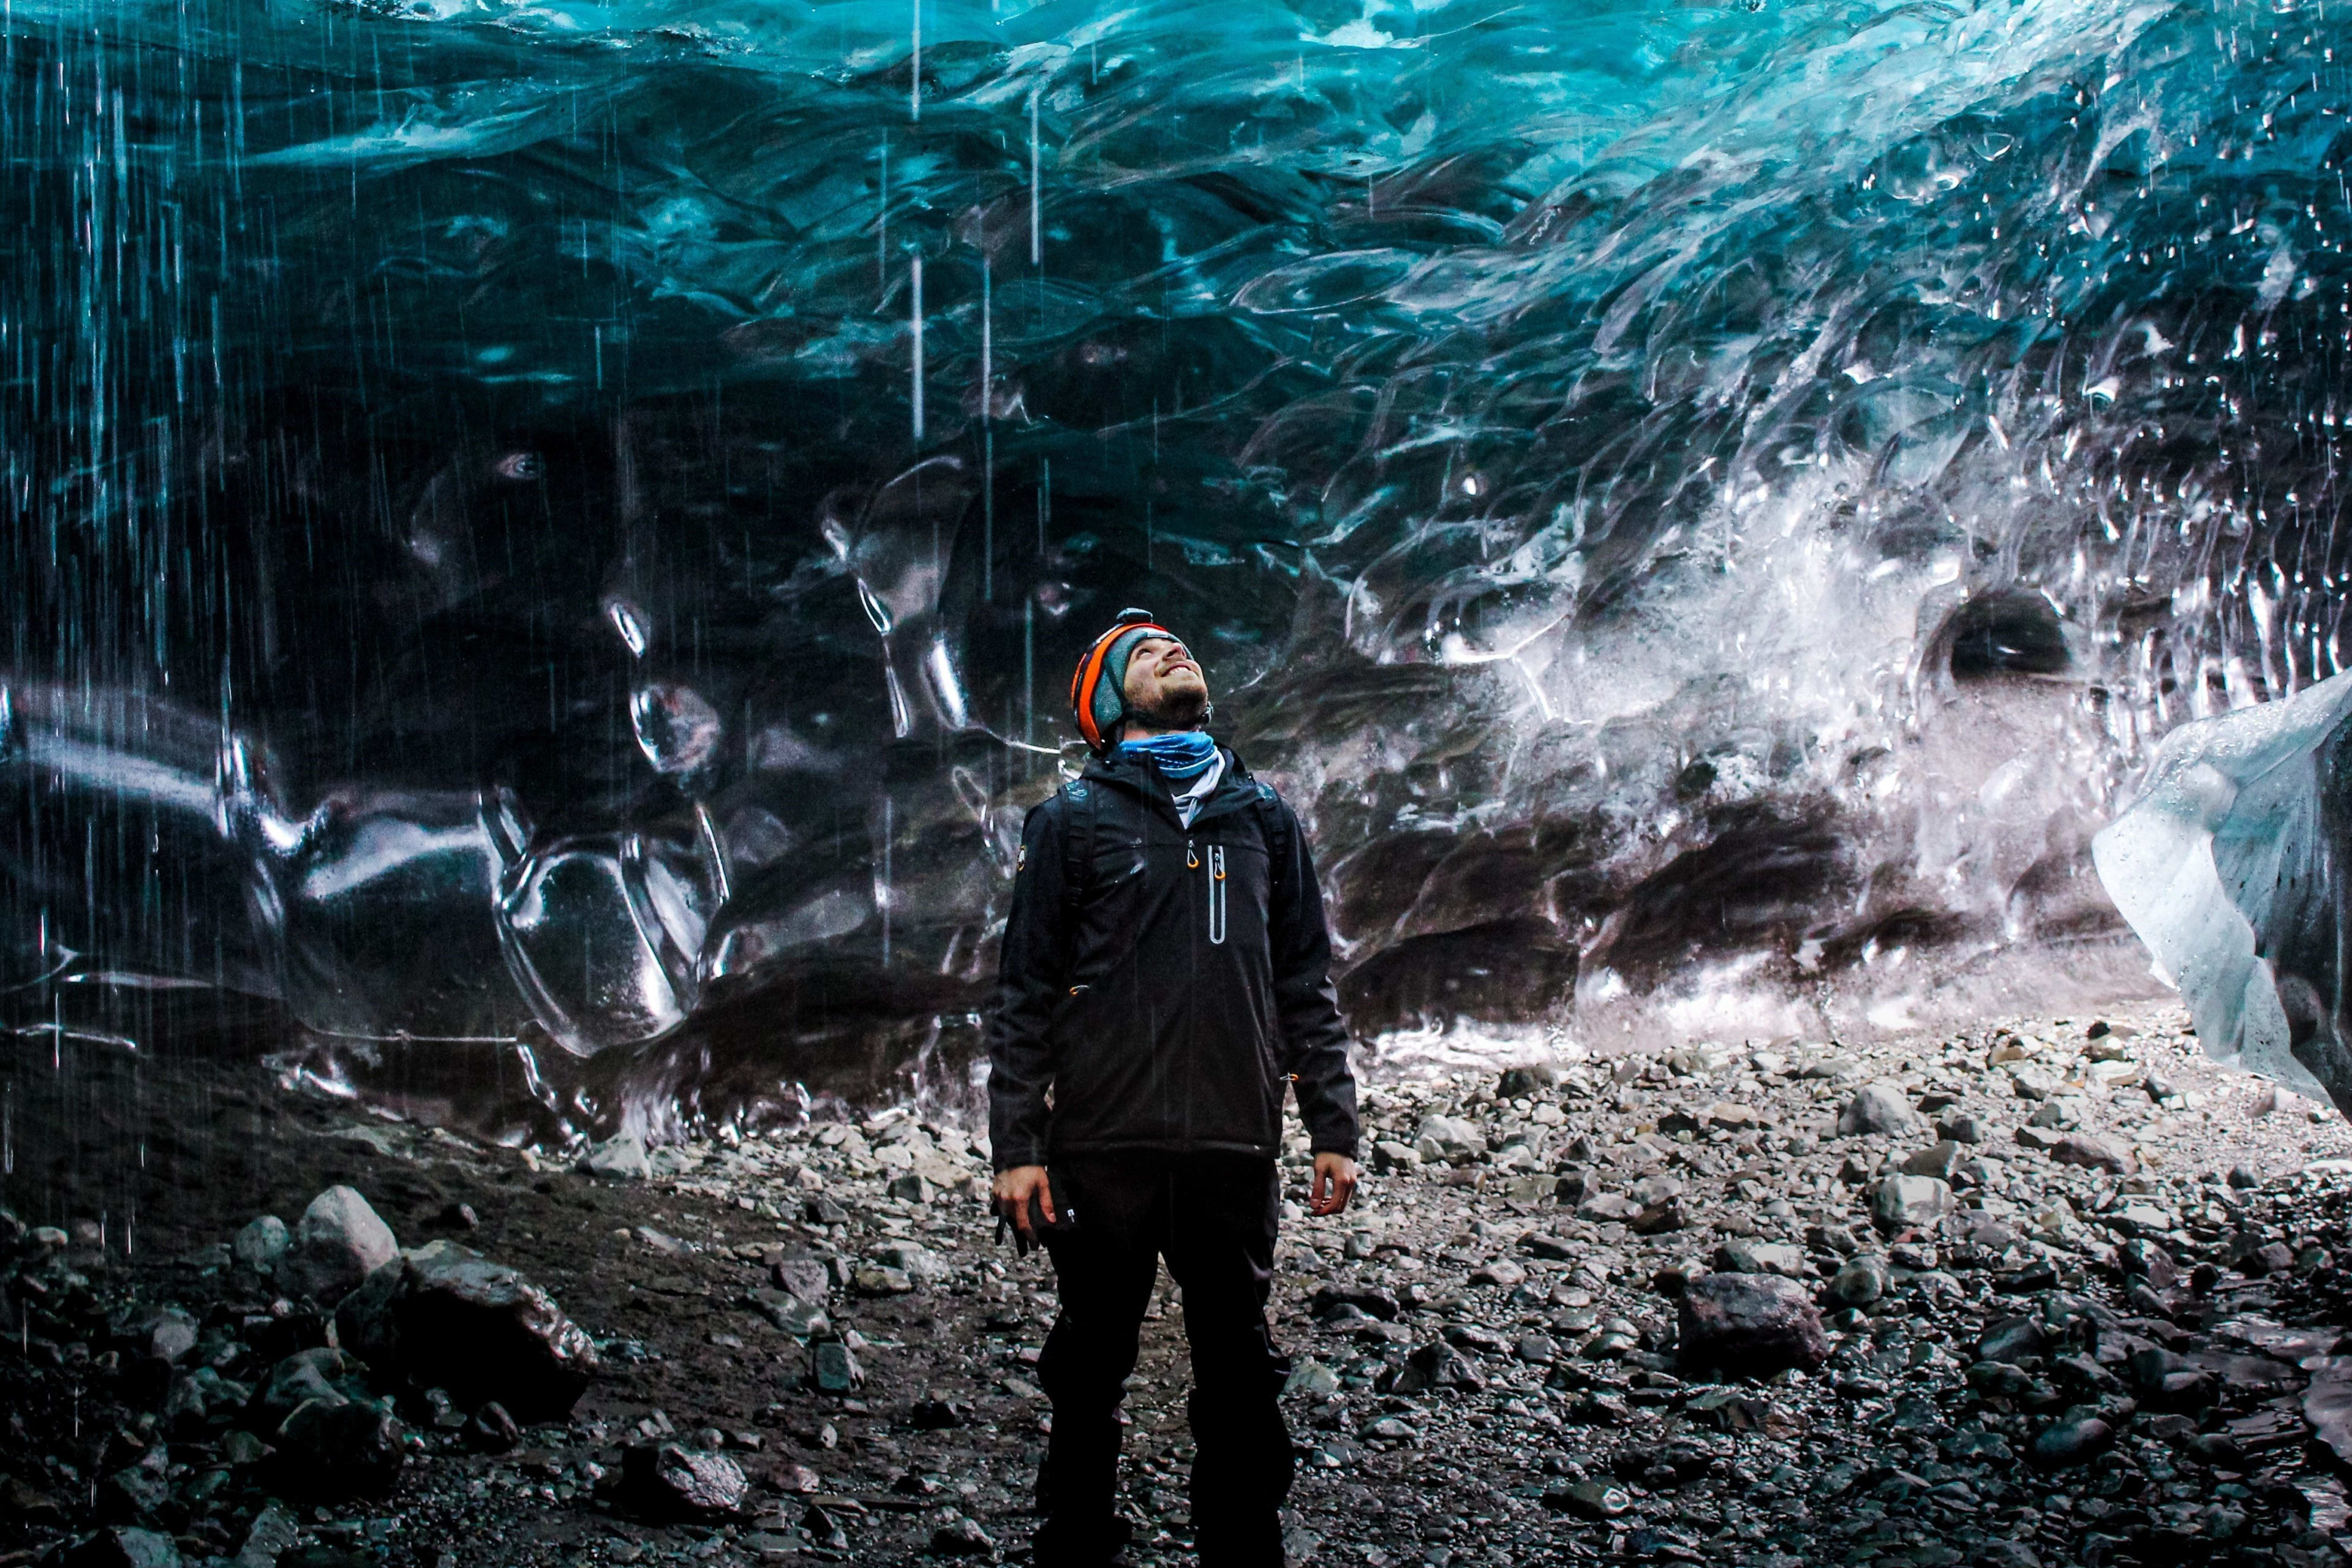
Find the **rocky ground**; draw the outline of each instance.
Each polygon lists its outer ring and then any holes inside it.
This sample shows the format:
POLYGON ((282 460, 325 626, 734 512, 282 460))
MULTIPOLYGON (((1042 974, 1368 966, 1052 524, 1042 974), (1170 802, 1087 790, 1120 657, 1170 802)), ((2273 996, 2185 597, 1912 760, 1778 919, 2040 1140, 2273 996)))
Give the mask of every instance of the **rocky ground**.
MULTIPOLYGON (((1276 1303, 1302 1466, 1290 1538, 1295 1563, 1505 1563, 1584 1557, 1767 1564, 2341 1563, 2348 1537, 2340 1454, 2352 1458, 2352 1272, 2340 1206, 2352 1139, 2336 1114, 2206 1064, 2177 1014, 2156 1011, 1869 1047, 1754 1041, 1369 1089, 1367 1182, 1355 1209, 1333 1221, 1287 1215, 1276 1303)), ((1031 1370, 1053 1309, 1043 1259, 1016 1260, 980 1214, 986 1163, 963 1132, 900 1112, 646 1150, 607 1144, 585 1169, 376 1117, 224 1065, 93 1060, 74 1076, 10 1067, 8 1218, 0 1220, 0 1563, 457 1564, 982 1561, 1018 1557, 1046 1411, 1031 1370)), ((1130 1403, 1129 1505, 1144 1563, 1186 1560, 1181 1330, 1164 1290, 1130 1403)))

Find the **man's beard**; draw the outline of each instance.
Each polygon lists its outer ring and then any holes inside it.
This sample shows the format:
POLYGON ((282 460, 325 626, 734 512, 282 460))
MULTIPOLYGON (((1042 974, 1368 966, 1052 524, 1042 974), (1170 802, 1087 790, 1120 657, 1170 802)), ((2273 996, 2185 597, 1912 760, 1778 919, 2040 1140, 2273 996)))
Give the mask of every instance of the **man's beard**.
POLYGON ((1126 716, 1129 724, 1158 731, 1185 731, 1198 728, 1208 716, 1211 704, 1206 689, 1197 687, 1163 691, 1155 702, 1130 706, 1126 716))

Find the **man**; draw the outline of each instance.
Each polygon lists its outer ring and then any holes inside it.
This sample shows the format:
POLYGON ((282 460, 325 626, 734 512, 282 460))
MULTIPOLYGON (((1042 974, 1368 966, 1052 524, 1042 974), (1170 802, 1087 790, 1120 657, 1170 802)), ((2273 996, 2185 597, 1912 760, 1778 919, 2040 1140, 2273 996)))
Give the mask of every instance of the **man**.
POLYGON ((1129 1533, 1115 1511, 1120 1402, 1161 1256, 1181 1289, 1193 1369, 1192 1521, 1202 1568, 1280 1568, 1280 1509, 1294 1461, 1277 1399, 1286 1371, 1265 1320, 1281 1193, 1277 1174, 1284 1085, 1294 1086, 1314 1152, 1311 1212, 1339 1214, 1357 1184, 1355 1091, 1332 984, 1328 933, 1308 848, 1291 809, 1202 731, 1212 706, 1201 667, 1180 640, 1141 611, 1129 611, 1091 645, 1072 682, 1073 715, 1097 757, 1081 776, 1031 812, 1024 831, 990 1036, 992 1128, 998 1211, 1051 1253, 1061 1308, 1038 1364, 1055 1417, 1039 1485, 1038 1568, 1097 1568, 1117 1557, 1129 1533))

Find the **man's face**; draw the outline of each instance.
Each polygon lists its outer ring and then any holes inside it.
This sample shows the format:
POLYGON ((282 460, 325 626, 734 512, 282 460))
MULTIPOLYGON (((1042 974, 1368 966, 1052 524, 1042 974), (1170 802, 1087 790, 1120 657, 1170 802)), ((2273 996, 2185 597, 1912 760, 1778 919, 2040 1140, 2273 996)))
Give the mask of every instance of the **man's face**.
POLYGON ((1196 727, 1207 714, 1210 698, 1202 668, 1182 643, 1171 638, 1153 637, 1139 642, 1130 655, 1121 692, 1129 721, 1155 729, 1187 730, 1196 727))

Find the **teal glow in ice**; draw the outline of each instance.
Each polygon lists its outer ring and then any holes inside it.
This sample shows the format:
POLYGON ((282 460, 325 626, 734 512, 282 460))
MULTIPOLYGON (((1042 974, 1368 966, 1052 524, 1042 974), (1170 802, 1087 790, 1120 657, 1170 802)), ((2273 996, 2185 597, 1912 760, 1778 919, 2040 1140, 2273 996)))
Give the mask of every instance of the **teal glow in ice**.
POLYGON ((662 1035, 748 987, 789 986, 811 1041, 881 1025, 925 1053, 980 1005, 1017 813, 1051 779, 1068 661, 1120 605, 1149 602, 1193 636, 1249 762, 1302 796, 1332 875, 1351 1006, 1370 1028, 1481 1005, 1430 983, 1504 954, 1548 977, 1493 994, 1497 1016, 1684 988, 1774 988, 1813 1024, 1897 1023, 1933 998, 1905 952, 1986 953, 2115 932, 2085 852, 2119 779, 2177 722, 2298 690, 2342 667, 2338 450, 2347 395, 2347 25, 2316 4, 1296 5, 16 3, 0 22, 10 265, 0 279, 0 563, 16 605, 0 675, 15 703, 4 981, 45 973, 54 947, 290 998, 306 1021, 351 1035, 545 1033, 575 1051, 662 1035))

